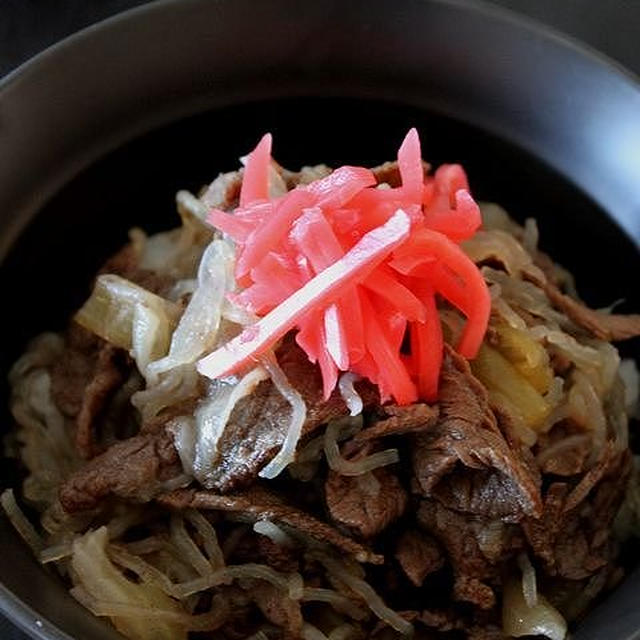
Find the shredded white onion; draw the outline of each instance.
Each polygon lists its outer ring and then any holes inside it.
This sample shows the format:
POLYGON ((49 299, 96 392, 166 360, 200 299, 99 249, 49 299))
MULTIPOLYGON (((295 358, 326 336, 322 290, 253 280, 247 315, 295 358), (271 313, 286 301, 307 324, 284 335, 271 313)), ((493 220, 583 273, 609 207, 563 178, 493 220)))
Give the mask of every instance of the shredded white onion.
POLYGON ((253 528, 255 532, 268 538, 277 545, 285 547, 290 547, 294 544, 292 538, 281 528, 269 520, 259 520, 254 523, 253 528))
POLYGON ((130 402, 140 411, 143 422, 151 419, 166 408, 195 397, 199 394, 199 377, 193 365, 184 365, 173 369, 165 374, 159 376, 159 380, 154 385, 133 394, 130 402))
POLYGON ((42 552, 44 545, 42 539, 17 503, 12 489, 6 489, 0 496, 0 502, 9 520, 18 533, 33 551, 37 556, 42 552))
POLYGON ((363 409, 363 402, 361 397, 355 389, 354 384, 360 377, 352 372, 345 372, 340 377, 338 383, 338 389, 349 411, 351 416, 355 416, 361 413, 363 409))
POLYGON ((516 637, 541 635, 551 640, 564 640, 567 632, 567 623, 561 615, 542 595, 538 595, 536 604, 532 608, 528 606, 524 596, 522 582, 513 578, 506 581, 503 590, 503 606, 502 610, 503 632, 508 636, 516 637))
POLYGON ((548 446, 539 453, 536 457, 536 461, 539 467, 543 467, 546 462, 553 458, 562 456, 562 454, 591 440, 591 434, 585 433, 587 434, 575 434, 564 438, 553 444, 548 446))
POLYGON ((347 596, 339 592, 332 589, 321 588, 305 587, 302 600, 306 602, 313 601, 323 602, 331 605, 337 611, 348 615, 355 620, 361 620, 366 617, 366 613, 347 596))
POLYGON ((198 407, 195 412, 195 425, 196 429, 193 466, 185 469, 201 482, 206 488, 211 488, 218 463, 218 443, 235 406, 241 399, 250 394, 261 381, 267 379, 267 372, 261 367, 256 367, 243 376, 240 380, 234 377, 214 380, 210 382, 208 396, 198 407))
POLYGON ((306 417, 307 409, 304 400, 300 394, 289 382, 284 373, 278 365, 274 357, 263 358, 263 365, 268 372, 277 390, 291 404, 292 410, 286 435, 282 447, 274 457, 259 473, 260 477, 271 479, 280 474, 295 458, 296 449, 306 417))
POLYGON ((214 347, 222 313, 222 307, 226 293, 231 289, 233 278, 234 250, 226 240, 215 239, 205 250, 199 266, 197 278, 198 284, 172 335, 168 356, 149 364, 149 370, 152 375, 157 375, 181 365, 194 363, 203 353, 214 347))
POLYGON ((58 561, 70 556, 72 553, 72 546, 71 542, 62 542, 64 543, 57 544, 44 548, 40 553, 38 557, 39 561, 43 564, 45 564, 58 561))
POLYGON ((346 460, 341 456, 337 440, 340 427, 339 421, 331 421, 327 426, 325 435, 324 448, 328 466, 333 470, 342 475, 349 476, 357 476, 365 474, 377 468, 396 463, 399 461, 399 454, 397 449, 389 449, 375 453, 369 456, 353 461, 346 460))
POLYGON ((194 509, 187 509, 184 513, 185 519, 191 523, 195 528, 202 540, 202 544, 207 554, 211 567, 215 570, 224 567, 225 563, 223 552, 219 544, 217 535, 214 528, 204 515, 194 509))
POLYGON ((325 567, 328 571, 347 586, 354 592, 359 595, 374 614, 391 627, 403 635, 411 635, 413 632, 413 625, 387 606, 382 599, 368 583, 346 570, 343 563, 323 554, 318 554, 317 558, 325 567))
POLYGON ((360 632, 352 625, 348 623, 345 623, 333 629, 330 633, 328 637, 329 640, 350 640, 351 638, 360 637, 360 632))
POLYGON ((170 521, 170 536, 175 545, 182 555, 200 576, 210 576, 214 570, 208 559, 203 555, 201 551, 187 532, 182 516, 176 513, 172 513, 170 521))
MULTIPOLYGON (((183 632, 187 629, 191 631, 211 631, 220 627, 226 620, 226 608, 222 606, 222 601, 218 601, 218 606, 208 613, 194 615, 179 611, 152 606, 145 606, 127 603, 106 601, 92 598, 82 587, 75 587, 70 590, 72 596, 96 616, 101 617, 124 618, 137 619, 144 624, 151 621, 163 623, 167 623, 181 627, 179 636, 174 636, 175 638, 186 637, 183 632)), ((136 636, 132 635, 131 638, 147 636, 136 636)))
POLYGON ((535 606, 538 601, 537 584, 535 570, 527 554, 522 553, 518 556, 517 561, 518 565, 522 573, 522 588, 523 596, 528 607, 531 608, 535 606))

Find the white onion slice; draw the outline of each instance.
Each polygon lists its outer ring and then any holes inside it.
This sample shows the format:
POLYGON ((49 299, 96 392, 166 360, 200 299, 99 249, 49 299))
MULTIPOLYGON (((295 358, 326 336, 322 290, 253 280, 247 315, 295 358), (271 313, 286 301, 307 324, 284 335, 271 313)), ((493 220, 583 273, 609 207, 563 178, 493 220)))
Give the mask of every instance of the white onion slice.
POLYGON ((340 427, 339 421, 331 421, 327 426, 325 437, 324 448, 328 466, 333 470, 342 475, 349 476, 360 476, 378 468, 399 462, 399 454, 397 449, 388 449, 354 461, 350 461, 343 458, 340 452, 337 440, 340 427))
POLYGON ((363 409, 363 402, 361 397, 356 390, 354 386, 355 382, 361 378, 352 372, 345 372, 340 377, 338 383, 338 388, 341 395, 350 412, 351 416, 359 415, 363 409))
POLYGON ((297 444, 301 435, 303 425, 306 419, 306 405, 300 393, 291 385, 273 357, 263 359, 263 365, 268 372, 275 386, 280 393, 291 405, 292 410, 286 435, 282 446, 276 455, 259 473, 260 477, 271 479, 277 476, 285 469, 287 465, 294 461, 297 444))

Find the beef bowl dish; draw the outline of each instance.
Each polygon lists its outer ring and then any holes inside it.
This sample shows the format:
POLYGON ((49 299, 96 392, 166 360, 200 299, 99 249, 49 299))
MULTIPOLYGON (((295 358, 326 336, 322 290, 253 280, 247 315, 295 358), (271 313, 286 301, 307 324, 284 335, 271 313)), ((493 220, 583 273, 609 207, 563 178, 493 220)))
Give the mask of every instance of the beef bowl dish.
MULTIPOLYGON (((632 168, 589 189, 588 178, 622 161, 619 157, 568 163, 551 138, 520 139, 515 131, 522 119, 507 108, 499 128, 481 95, 466 114, 458 96, 437 73, 424 97, 408 72, 400 100, 382 68, 376 84, 351 57, 343 78, 324 77, 335 61, 328 52, 301 72, 297 58, 278 59, 273 87, 206 82, 196 89, 174 74, 200 50, 196 45, 170 74, 177 88, 165 104, 138 104, 126 97, 104 117, 93 141, 75 132, 84 152, 69 156, 25 199, 18 222, 7 220, 1 283, 12 306, 4 327, 11 339, 3 351, 5 456, 2 501, 9 554, 3 577, 8 613, 36 637, 276 639, 423 638, 596 637, 637 582, 640 488, 637 448, 639 297, 631 275, 638 265, 634 193, 624 191, 632 168), (363 83, 349 89, 352 73, 363 83)), ((441 38, 452 18, 518 31, 518 43, 541 37, 553 54, 571 55, 640 102, 638 88, 600 62, 504 17, 443 3, 413 9, 441 38)), ((172 17, 196 22, 195 3, 134 11, 125 22, 162 30, 172 17)), ((509 65, 486 75, 487 95, 512 71, 509 65)), ((581 129, 567 136, 567 148, 577 154, 585 136, 581 129)), ((640 628, 625 618, 616 636, 627 639, 640 628)), ((126 40, 131 32, 115 22, 102 29, 126 40)), ((442 43, 436 40, 423 54, 426 70, 442 43)), ((142 44, 141 72, 153 44, 142 44)), ((228 4, 227 24, 241 30, 228 4)), ((165 77, 150 88, 166 95, 165 77)), ((550 129, 563 116, 551 109, 550 129)))

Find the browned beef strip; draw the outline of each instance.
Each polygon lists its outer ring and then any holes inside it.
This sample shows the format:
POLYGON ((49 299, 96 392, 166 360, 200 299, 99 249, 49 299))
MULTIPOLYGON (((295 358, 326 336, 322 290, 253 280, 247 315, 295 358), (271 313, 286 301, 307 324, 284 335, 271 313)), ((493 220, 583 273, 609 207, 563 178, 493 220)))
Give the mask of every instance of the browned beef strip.
POLYGON ((401 534, 396 547, 395 556, 407 577, 416 587, 420 587, 428 575, 438 570, 444 566, 445 559, 438 543, 428 534, 413 529, 409 529, 401 534))
POLYGON ((56 360, 51 369, 51 391, 54 402, 63 414, 71 418, 77 418, 83 404, 85 389, 93 374, 100 350, 106 343, 85 329, 72 322, 65 335, 65 348, 61 357, 56 360))
POLYGON ((125 379, 128 367, 125 352, 105 342, 98 352, 97 361, 89 381, 85 388, 81 406, 76 421, 76 448, 84 458, 91 458, 98 452, 94 441, 95 431, 95 421, 104 409, 109 400, 125 379))
POLYGON ((516 521, 526 515, 540 515, 542 506, 539 490, 539 479, 518 448, 509 445, 499 428, 496 418, 490 407, 486 390, 471 373, 467 361, 447 347, 441 373, 440 386, 440 415, 437 423, 429 429, 413 436, 412 461, 418 491, 427 497, 434 497, 447 506, 458 510, 492 518, 496 517, 516 521))
POLYGON ((620 341, 632 338, 640 335, 640 314, 612 314, 591 309, 574 298, 562 293, 555 285, 547 283, 544 287, 545 292, 553 305, 568 316, 575 323, 599 339, 610 341, 620 341))
POLYGON ((353 439, 357 442, 369 441, 383 437, 398 435, 426 430, 438 420, 439 411, 437 406, 432 406, 422 403, 416 403, 408 406, 400 406, 392 405, 384 407, 384 412, 388 417, 375 422, 369 427, 362 430, 355 435, 353 439))
POLYGON ((273 585, 262 581, 255 581, 248 592, 267 620, 279 627, 283 633, 283 640, 298 640, 301 636, 303 621, 300 606, 298 602, 292 600, 284 595, 282 591, 273 585))
POLYGON ((538 519, 528 518, 523 521, 522 526, 534 554, 542 562, 545 573, 573 580, 588 578, 611 562, 615 555, 616 546, 611 534, 611 526, 625 493, 627 480, 631 464, 629 451, 615 452, 609 445, 601 461, 573 488, 566 482, 558 482, 550 485, 545 496, 543 516, 538 519))
MULTIPOLYGON (((270 461, 282 446, 289 422, 291 407, 269 380, 260 383, 253 393, 239 401, 232 413, 218 444, 217 466, 210 480, 212 489, 222 492, 227 492, 247 486, 255 480, 260 469, 270 461)), ((311 363, 305 353, 297 345, 291 336, 287 336, 277 353, 278 361, 286 376, 302 396, 307 406, 307 415, 303 430, 303 437, 310 434, 321 425, 332 419, 348 413, 347 407, 339 394, 335 391, 327 401, 323 401, 321 376, 317 366, 311 363)), ((371 385, 359 384, 358 389, 366 406, 376 400, 377 394, 371 385)))
MULTIPOLYGON (((467 515, 455 512, 432 500, 422 500, 417 515, 418 524, 441 543, 446 550, 454 572, 453 599, 470 602, 482 609, 491 609, 495 604, 495 593, 486 581, 496 579, 497 570, 486 558, 480 547, 473 528, 473 520, 467 515)), ((508 549, 505 545, 503 561, 508 559, 508 549)))
POLYGON ((95 508, 101 500, 111 495, 136 501, 147 501, 162 490, 164 482, 179 475, 182 469, 178 455, 173 444, 173 435, 164 430, 156 434, 139 435, 117 443, 102 454, 94 458, 67 479, 60 489, 59 495, 62 506, 70 513, 95 508))
POLYGON ((329 472, 325 486, 325 496, 330 516, 335 522, 348 528, 364 538, 370 538, 378 534, 403 514, 407 504, 407 494, 396 476, 384 467, 362 476, 353 477, 341 475, 333 471, 329 472))
POLYGON ((166 506, 179 509, 189 508, 208 509, 241 513, 252 520, 269 520, 289 527, 300 533, 317 541, 330 544, 351 555, 361 562, 381 563, 384 559, 360 543, 340 533, 331 526, 300 510, 286 503, 278 496, 259 485, 254 485, 245 491, 234 494, 221 495, 206 491, 188 490, 179 490, 168 493, 158 498, 158 502, 166 506))

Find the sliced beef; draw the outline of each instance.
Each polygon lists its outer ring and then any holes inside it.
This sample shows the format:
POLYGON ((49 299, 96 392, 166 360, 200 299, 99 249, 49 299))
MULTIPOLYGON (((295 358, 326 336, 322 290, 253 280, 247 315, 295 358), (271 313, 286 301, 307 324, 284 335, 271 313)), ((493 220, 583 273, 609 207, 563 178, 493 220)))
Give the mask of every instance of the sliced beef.
POLYGON ((274 624, 282 629, 284 640, 298 640, 301 636, 303 621, 299 602, 294 601, 287 597, 280 589, 269 583, 256 580, 249 590, 250 595, 268 621, 274 624))
POLYGON ((407 577, 416 587, 420 587, 428 575, 444 567, 445 559, 438 543, 428 534, 413 529, 409 529, 401 534, 396 547, 395 556, 407 577))
POLYGON ((336 523, 346 527, 361 537, 370 538, 378 534, 403 514, 407 504, 407 494, 396 475, 385 468, 381 468, 360 476, 344 476, 330 470, 325 485, 325 497, 329 514, 336 523))
POLYGON ((258 484, 241 493, 222 495, 207 491, 185 490, 173 491, 158 498, 159 502, 166 506, 179 509, 189 508, 206 509, 239 513, 252 520, 268 520, 288 527, 303 535, 318 541, 332 545, 362 562, 381 563, 384 559, 360 543, 340 533, 331 526, 300 510, 286 503, 278 496, 258 484))
POLYGON ((615 555, 616 546, 611 534, 611 527, 623 499, 626 488, 626 480, 630 471, 630 453, 626 451, 619 453, 608 447, 601 461, 574 487, 565 482, 557 482, 550 485, 545 495, 543 516, 537 519, 528 518, 523 521, 522 528, 535 555, 542 562, 544 570, 548 575, 577 580, 588 578, 609 564, 615 555))
POLYGON ((574 298, 562 293, 554 284, 545 284, 544 290, 553 305, 568 316, 575 323, 599 339, 610 341, 619 341, 629 339, 640 335, 640 314, 613 314, 591 309, 574 298))
POLYGON ((86 387, 92 377, 101 348, 106 344, 105 342, 77 324, 72 323, 65 335, 65 346, 63 354, 56 360, 51 369, 51 391, 54 402, 61 412, 70 418, 77 418, 82 406, 86 387))
POLYGON ((130 359, 123 350, 114 347, 73 322, 66 333, 64 352, 55 362, 51 368, 51 385, 53 400, 62 413, 75 421, 76 428, 75 441, 78 452, 85 458, 90 458, 98 452, 95 443, 97 424, 107 408, 110 401, 131 371, 130 359))
POLYGON ((81 406, 76 419, 76 447, 79 453, 85 458, 92 458, 97 452, 95 437, 96 421, 105 408, 110 399, 124 381, 128 373, 129 366, 128 359, 125 352, 105 342, 99 350, 96 362, 89 381, 85 388, 81 406))
POLYGON ((490 407, 486 390, 471 373, 467 361, 447 347, 441 373, 439 406, 440 412, 439 419, 434 426, 412 438, 412 461, 417 490, 426 497, 436 498, 444 504, 457 510, 491 518, 500 518, 516 521, 527 515, 540 515, 542 505, 539 490, 539 479, 519 448, 510 446, 500 429, 495 415, 490 407))
POLYGON ((438 418, 439 412, 437 405, 433 407, 423 403, 417 403, 407 406, 390 405, 383 408, 385 413, 388 417, 378 420, 368 427, 357 433, 354 437, 355 441, 360 442, 373 440, 384 437, 423 431, 435 424, 438 418))
POLYGON ((149 501, 155 495, 162 490, 165 482, 180 475, 182 470, 178 454, 174 447, 172 434, 165 430, 155 434, 138 435, 115 444, 70 476, 60 489, 59 495, 61 504, 66 511, 71 513, 95 508, 101 500, 110 495, 141 502, 149 501))
MULTIPOLYGON (((260 383, 254 392, 240 401, 234 409, 218 443, 215 474, 210 479, 210 487, 218 491, 227 492, 246 486, 255 480, 260 469, 270 461, 280 449, 287 431, 291 409, 289 404, 270 381, 260 383)), ((277 354, 279 364, 289 380, 303 397, 307 406, 307 415, 303 430, 303 436, 307 436, 321 425, 334 418, 348 414, 347 407, 337 391, 325 402, 322 396, 322 382, 318 367, 311 363, 290 335, 285 340, 277 354)), ((372 403, 377 395, 370 385, 361 384, 358 389, 366 405, 372 403)))
MULTIPOLYGON (((497 579, 499 568, 488 561, 481 549, 473 527, 474 521, 467 516, 447 508, 434 500, 423 500, 418 510, 417 519, 420 526, 434 537, 445 549, 454 573, 453 599, 472 603, 482 609, 490 609, 495 605, 496 601, 493 589, 488 583, 497 579)), ((502 561, 507 561, 514 544, 504 544, 502 561)))

